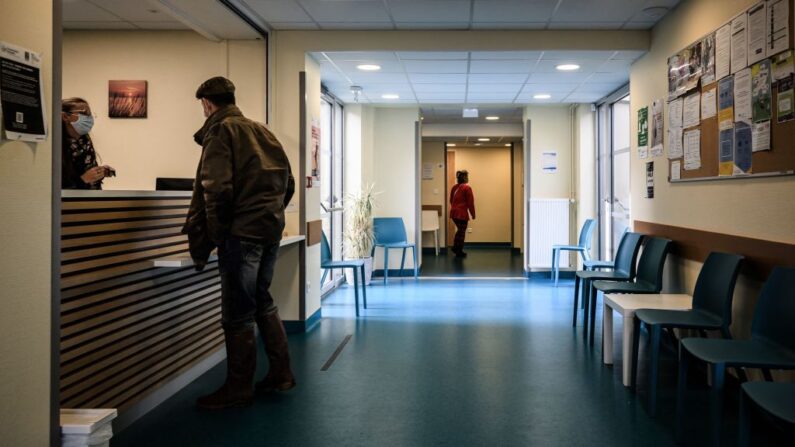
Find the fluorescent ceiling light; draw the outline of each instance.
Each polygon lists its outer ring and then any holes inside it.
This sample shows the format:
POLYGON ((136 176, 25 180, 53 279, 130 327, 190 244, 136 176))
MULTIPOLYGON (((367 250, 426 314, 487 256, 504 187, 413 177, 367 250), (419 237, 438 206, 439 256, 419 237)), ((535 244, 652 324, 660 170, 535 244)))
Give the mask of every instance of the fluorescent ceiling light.
POLYGON ((532 97, 535 99, 550 99, 552 95, 548 94, 536 94, 532 97))
POLYGON ((454 147, 457 145, 454 143, 447 143, 447 145, 446 143, 447 147, 454 147))
POLYGON ((381 97, 384 99, 398 99, 400 98, 398 94, 383 94, 381 97))
POLYGON ((463 118, 478 118, 478 109, 476 108, 464 108, 463 111, 463 118))
POLYGON ((486 120, 496 121, 494 120, 498 120, 501 118, 498 116, 488 116, 487 115, 486 120))
POLYGON ((560 71, 572 71, 580 69, 580 66, 577 64, 561 64, 556 66, 556 69, 560 71))
POLYGON ((357 69, 364 71, 377 71, 381 69, 381 66, 373 64, 360 64, 362 65, 357 65, 357 69))
POLYGON ((481 146, 481 143, 476 143, 475 146, 481 146))
POLYGON ((512 145, 509 143, 508 143, 503 146, 509 147, 512 145))
POLYGON ((478 141, 485 142, 491 141, 490 140, 490 138, 478 138, 478 141))

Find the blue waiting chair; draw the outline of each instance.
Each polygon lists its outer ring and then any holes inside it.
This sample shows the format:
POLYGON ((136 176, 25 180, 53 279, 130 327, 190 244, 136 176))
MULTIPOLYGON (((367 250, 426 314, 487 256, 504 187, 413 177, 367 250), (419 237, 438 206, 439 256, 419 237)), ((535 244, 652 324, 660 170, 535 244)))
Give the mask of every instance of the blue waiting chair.
MULTIPOLYGON (((613 261, 589 259, 583 261, 583 267, 585 271, 604 269, 608 269, 610 270, 615 269, 616 262, 615 258, 613 261)), ((629 231, 629 227, 625 227, 620 240, 619 249, 629 231)))
POLYGON ((795 434, 795 383, 748 382, 742 384, 742 389, 740 396, 739 447, 750 447, 751 412, 753 406, 765 414, 785 423, 788 428, 788 436, 791 440, 795 434))
POLYGON ((656 411, 657 373, 662 329, 719 330, 724 338, 731 339, 730 326, 732 318, 732 306, 734 290, 743 256, 733 254, 711 252, 705 261, 700 272, 695 285, 691 310, 638 309, 635 313, 633 322, 635 331, 633 339, 632 373, 631 388, 635 390, 637 378, 640 331, 641 324, 645 324, 649 330, 651 345, 649 360, 649 391, 648 396, 649 414, 654 418, 656 411))
POLYGON ((684 411, 684 399, 689 362, 691 357, 712 365, 711 414, 712 441, 714 445, 720 445, 723 403, 723 390, 726 368, 761 368, 767 381, 772 381, 770 369, 782 369, 795 370, 795 324, 795 298, 795 267, 776 267, 763 287, 757 303, 752 324, 751 340, 731 340, 721 339, 687 338, 680 341, 680 356, 676 413, 676 438, 681 439, 684 411))
POLYGON ((325 269, 321 283, 322 284, 329 270, 336 269, 347 269, 349 268, 353 270, 356 316, 359 317, 359 297, 358 293, 359 285, 359 281, 361 281, 364 306, 365 310, 367 307, 364 260, 355 260, 333 261, 329 244, 327 239, 325 233, 322 233, 321 258, 321 269, 325 269))
POLYGON ((389 249, 402 249, 402 256, 400 270, 401 276, 404 270, 406 251, 409 247, 412 249, 414 264, 414 276, 416 279, 418 275, 417 256, 415 244, 408 242, 405 227, 402 218, 396 217, 388 217, 384 218, 374 218, 374 236, 375 242, 373 248, 373 255, 377 247, 382 247, 384 250, 384 284, 388 282, 389 260, 389 249))
POLYGON ((587 219, 582 228, 579 237, 578 245, 553 245, 552 260, 552 267, 551 274, 555 282, 556 287, 558 283, 559 271, 559 259, 561 251, 575 251, 580 253, 584 261, 590 260, 590 251, 592 242, 592 238, 595 225, 594 219, 587 219))

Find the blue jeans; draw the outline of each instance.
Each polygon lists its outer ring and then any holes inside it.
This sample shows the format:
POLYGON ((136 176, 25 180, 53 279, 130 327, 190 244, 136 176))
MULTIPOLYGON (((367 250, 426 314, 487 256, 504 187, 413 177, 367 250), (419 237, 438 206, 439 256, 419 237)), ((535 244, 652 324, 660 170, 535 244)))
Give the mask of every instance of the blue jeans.
POLYGON ((266 244, 232 237, 228 237, 218 249, 219 268, 220 272, 222 296, 222 323, 225 329, 236 330, 254 326, 255 318, 268 315, 278 310, 269 291, 273 276, 275 263, 278 255, 279 243, 266 244))

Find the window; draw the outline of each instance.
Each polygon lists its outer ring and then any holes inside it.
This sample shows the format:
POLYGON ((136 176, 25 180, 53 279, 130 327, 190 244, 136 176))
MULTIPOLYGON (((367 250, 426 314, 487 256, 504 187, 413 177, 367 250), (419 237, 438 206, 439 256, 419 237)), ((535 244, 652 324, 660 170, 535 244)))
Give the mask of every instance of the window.
MULTIPOLYGON (((343 106, 333 95, 323 94, 321 103, 320 127, 321 131, 320 160, 320 184, 321 214, 323 230, 328 239, 333 260, 340 260, 343 256, 343 237, 344 215, 343 192, 343 106)), ((325 293, 336 287, 342 279, 343 270, 332 270, 327 273, 321 292, 325 293)))

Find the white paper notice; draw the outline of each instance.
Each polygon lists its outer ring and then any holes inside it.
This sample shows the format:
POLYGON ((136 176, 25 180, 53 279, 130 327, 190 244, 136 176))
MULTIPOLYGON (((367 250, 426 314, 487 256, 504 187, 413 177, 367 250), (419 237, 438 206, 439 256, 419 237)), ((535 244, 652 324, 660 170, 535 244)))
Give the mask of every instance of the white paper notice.
POLYGON ((647 144, 646 146, 642 146, 638 147, 638 150, 639 158, 644 159, 648 158, 649 156, 649 147, 647 144))
POLYGON ((752 152, 770 150, 770 120, 753 124, 752 137, 752 152))
POLYGON ((790 0, 773 0, 768 3, 767 12, 768 17, 766 21, 768 26, 767 35, 768 39, 767 52, 767 56, 773 56, 788 49, 790 40, 789 31, 789 6, 790 0))
POLYGON ((742 121, 750 124, 752 121, 752 106, 751 83, 751 69, 747 68, 738 72, 734 78, 734 118, 735 122, 742 121))
POLYGON ((553 173, 557 171, 557 152, 550 151, 548 152, 542 152, 542 170, 547 173, 553 173))
POLYGON ((683 100, 681 97, 669 102, 669 110, 668 114, 669 118, 669 127, 677 127, 681 128, 683 121, 683 100))
POLYGON ((748 66, 747 57, 747 14, 743 13, 731 22, 731 29, 732 33, 731 40, 731 73, 736 73, 748 66))
POLYGON ((700 151, 700 132, 699 128, 694 130, 689 130, 684 132, 683 142, 684 152, 684 166, 685 170, 693 170, 701 168, 700 151))
POLYGON ((683 107, 683 127, 687 128, 697 126, 700 124, 700 103, 701 97, 700 93, 695 93, 685 97, 683 107))
POLYGON ((675 180, 680 180, 681 176, 681 161, 677 160, 671 163, 671 171, 670 178, 672 181, 675 180))
POLYGON ((682 128, 668 128, 668 159, 674 159, 681 158, 683 154, 682 128))
POLYGON ((703 92, 701 99, 701 119, 704 120, 716 116, 717 112, 716 92, 715 88, 703 92))
POLYGON ((715 62, 716 74, 716 79, 719 80, 730 74, 731 48, 731 24, 727 24, 717 30, 716 35, 716 58, 715 62))
POLYGON ((755 5, 748 10, 748 65, 751 65, 765 58, 766 53, 767 32, 768 28, 766 22, 766 2, 762 1, 755 5))

